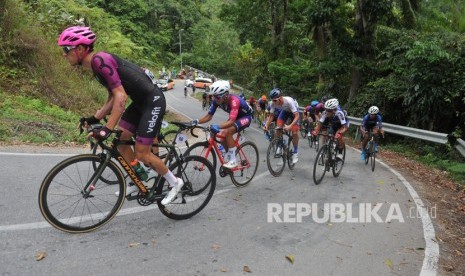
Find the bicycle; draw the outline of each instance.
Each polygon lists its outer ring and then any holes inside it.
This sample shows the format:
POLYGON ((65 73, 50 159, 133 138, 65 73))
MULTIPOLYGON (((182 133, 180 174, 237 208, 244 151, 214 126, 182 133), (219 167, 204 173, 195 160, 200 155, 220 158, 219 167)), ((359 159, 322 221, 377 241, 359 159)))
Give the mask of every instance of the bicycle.
MULTIPOLYGON (((164 160, 165 165, 172 156, 176 160, 168 167, 177 177, 182 178, 185 183, 174 202, 162 206, 161 201, 169 191, 168 184, 162 176, 158 175, 153 186, 147 189, 129 164, 118 151, 118 146, 124 143, 133 143, 133 141, 120 141, 121 131, 115 129, 113 138, 109 146, 102 141, 97 141, 98 146, 104 150, 98 154, 84 154, 71 157, 59 163, 51 169, 42 182, 38 196, 40 210, 45 219, 54 227, 60 230, 71 233, 84 233, 100 228, 114 218, 123 205, 125 199, 130 200, 136 200, 142 206, 147 206, 156 203, 162 214, 169 218, 177 220, 187 219, 197 214, 207 205, 213 194, 216 186, 216 175, 211 163, 201 156, 184 156, 178 153, 176 147, 171 144, 154 144, 153 146, 166 148, 168 152, 164 160), (121 169, 128 174, 132 182, 136 184, 140 190, 137 195, 126 195, 126 180, 121 169), (107 183, 101 179, 107 179, 112 181, 116 184, 107 183), (99 164, 95 170, 92 164, 99 164), (116 197, 115 191, 120 192, 116 197)), ((91 131, 98 127, 92 126, 91 131)))
POLYGON ((266 135, 268 141, 269 139, 270 143, 276 136, 276 124, 273 120, 273 122, 271 122, 269 126, 267 131, 265 131, 265 135, 266 135))
POLYGON ((345 160, 346 153, 346 149, 344 145, 343 152, 343 158, 341 159, 336 158, 337 151, 338 147, 338 142, 331 130, 329 134, 318 134, 327 137, 326 142, 319 150, 315 159, 313 171, 313 179, 315 184, 317 185, 321 182, 325 175, 326 171, 330 171, 332 168, 333 177, 338 177, 342 170, 345 160))
MULTIPOLYGON (((179 128, 176 130, 172 129, 158 134, 158 144, 172 144, 172 145, 185 143, 184 144, 188 149, 189 143, 186 135, 182 134, 182 132, 188 129, 192 129, 184 123, 176 122, 170 122, 167 124, 172 124, 177 126, 179 128)), ((105 150, 97 143, 93 142, 93 140, 89 138, 90 147, 92 154, 97 155, 105 150)), ((163 159, 167 156, 167 152, 162 153, 164 154, 159 154, 159 147, 152 147, 152 152, 158 156, 163 159)), ((85 118, 81 117, 79 127, 81 135, 84 130, 84 126, 85 118)), ((117 180, 113 181, 108 180, 101 176, 101 180, 108 184, 117 184, 117 180)), ((135 144, 135 140, 129 141, 124 141, 120 140, 120 145, 126 144, 133 145, 135 144)), ((174 160, 172 156, 168 161, 168 165, 171 165, 174 160)), ((97 170, 98 164, 96 163, 92 163, 94 170, 97 170)), ((126 173, 124 176, 126 178, 129 176, 126 173)), ((147 181, 153 180, 150 177, 147 181)), ((94 127, 98 127, 98 125, 94 125, 94 127)))
POLYGON ((267 150, 267 166, 270 172, 273 176, 277 177, 281 175, 284 169, 286 160, 290 170, 293 170, 295 165, 292 161, 292 157, 294 154, 293 137, 291 131, 284 131, 282 127, 276 127, 274 131, 280 131, 284 134, 280 137, 275 137, 270 143, 267 150), (283 136, 287 136, 287 143, 285 137, 283 136))
POLYGON ((254 177, 258 168, 259 162, 259 154, 257 146, 252 141, 243 141, 243 137, 239 131, 234 140, 236 151, 236 159, 239 164, 236 168, 229 169, 222 166, 226 163, 224 156, 225 153, 220 150, 218 143, 220 143, 218 139, 224 140, 225 136, 219 133, 215 134, 211 132, 210 128, 197 125, 195 128, 198 128, 205 132, 206 136, 206 141, 197 142, 187 149, 184 154, 185 156, 196 155, 204 157, 212 163, 214 169, 216 170, 217 158, 218 158, 221 165, 219 169, 219 176, 224 177, 230 175, 233 184, 238 187, 245 187, 254 177))
POLYGON ((370 128, 369 133, 369 140, 365 148, 365 165, 367 165, 370 159, 371 168, 372 172, 373 172, 375 168, 376 156, 377 152, 375 150, 375 145, 374 136, 372 131, 370 128))

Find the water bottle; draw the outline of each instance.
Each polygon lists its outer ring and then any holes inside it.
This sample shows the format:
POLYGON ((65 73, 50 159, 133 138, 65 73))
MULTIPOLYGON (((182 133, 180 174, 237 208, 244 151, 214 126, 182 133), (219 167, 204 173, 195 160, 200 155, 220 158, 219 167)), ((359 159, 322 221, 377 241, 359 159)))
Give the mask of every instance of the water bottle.
POLYGON ((220 145, 218 147, 222 155, 222 157, 224 157, 226 153, 226 151, 222 144, 218 144, 220 145))
POLYGON ((137 159, 134 159, 130 164, 134 170, 136 174, 142 181, 146 181, 148 177, 148 175, 145 170, 138 161, 137 159))

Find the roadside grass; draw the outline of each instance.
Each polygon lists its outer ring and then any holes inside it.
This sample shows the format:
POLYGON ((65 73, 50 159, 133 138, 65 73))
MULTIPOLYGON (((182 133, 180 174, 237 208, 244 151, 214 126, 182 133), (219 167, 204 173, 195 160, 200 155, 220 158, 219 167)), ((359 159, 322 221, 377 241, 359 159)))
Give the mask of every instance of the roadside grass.
MULTIPOLYGON (((86 144, 86 135, 80 135, 78 128, 79 118, 83 115, 69 110, 65 110, 57 106, 40 99, 19 95, 8 94, 0 90, 0 142, 7 144, 27 143, 28 144, 86 144)), ((170 113, 165 114, 164 121, 174 120, 176 114, 170 113)), ((170 125, 167 129, 162 130, 167 131, 176 127, 170 125)))

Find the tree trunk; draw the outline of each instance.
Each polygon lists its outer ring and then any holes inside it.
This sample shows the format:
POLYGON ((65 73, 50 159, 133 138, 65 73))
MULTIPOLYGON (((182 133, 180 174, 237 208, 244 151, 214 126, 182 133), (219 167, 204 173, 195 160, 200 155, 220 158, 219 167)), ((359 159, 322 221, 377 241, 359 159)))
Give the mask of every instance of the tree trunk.
POLYGON ((351 80, 352 80, 349 92, 348 102, 352 102, 350 101, 354 98, 360 87, 361 78, 361 74, 360 69, 355 66, 353 66, 351 72, 351 80))
POLYGON ((288 0, 269 0, 270 8, 271 12, 272 26, 272 37, 271 41, 272 43, 272 47, 273 59, 277 59, 280 55, 281 51, 280 50, 284 44, 284 27, 287 21, 288 11, 288 0))

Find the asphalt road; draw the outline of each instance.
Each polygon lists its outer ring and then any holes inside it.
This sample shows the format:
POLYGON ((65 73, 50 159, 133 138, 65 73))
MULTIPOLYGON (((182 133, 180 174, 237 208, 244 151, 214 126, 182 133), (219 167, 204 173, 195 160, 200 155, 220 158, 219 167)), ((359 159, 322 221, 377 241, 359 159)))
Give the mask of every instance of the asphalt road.
MULTIPOLYGON (((72 154, 87 151, 83 149, 57 153, 51 149, 35 153, 14 153, 21 151, 11 148, 0 153, 0 172, 3 191, 0 195, 0 234, 1 240, 0 275, 169 275, 215 275, 219 274, 240 275, 247 274, 246 269, 256 275, 434 275, 437 264, 437 248, 431 245, 430 236, 435 230, 428 224, 429 216, 417 212, 420 199, 410 191, 403 178, 384 166, 378 165, 374 173, 359 160, 359 152, 348 147, 345 167, 337 179, 328 173, 318 187, 312 181, 313 160, 317 153, 302 141, 299 150, 299 161, 292 172, 287 167, 281 177, 270 176, 266 165, 266 152, 267 142, 258 127, 254 125, 246 131, 246 138, 258 144, 260 156, 260 166, 251 185, 241 189, 236 188, 228 177, 219 177, 215 194, 209 204, 201 213, 186 221, 173 221, 163 216, 156 207, 143 207, 134 202, 126 202, 118 216, 105 226, 94 232, 76 235, 64 233, 52 227, 42 218, 38 206, 38 192, 42 179, 55 164, 72 154), (44 251, 47 256, 38 262, 35 255, 44 251), (313 208, 310 215, 307 211, 309 206, 313 208)), ((182 81, 176 81, 175 89, 165 93, 170 110, 180 113, 193 119, 203 115, 199 101, 191 97, 184 98, 182 81)), ((228 116, 219 109, 212 122, 223 122, 228 116)))

